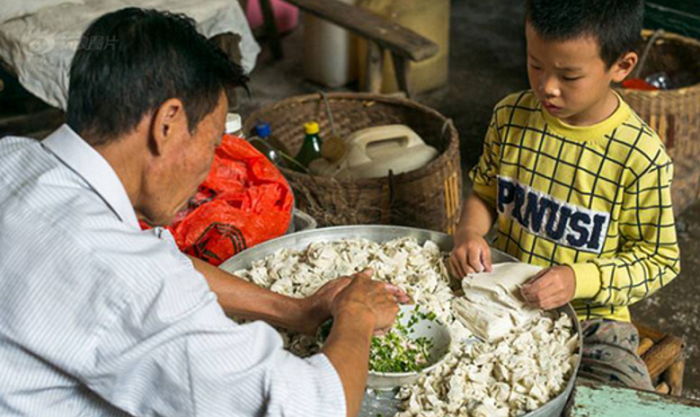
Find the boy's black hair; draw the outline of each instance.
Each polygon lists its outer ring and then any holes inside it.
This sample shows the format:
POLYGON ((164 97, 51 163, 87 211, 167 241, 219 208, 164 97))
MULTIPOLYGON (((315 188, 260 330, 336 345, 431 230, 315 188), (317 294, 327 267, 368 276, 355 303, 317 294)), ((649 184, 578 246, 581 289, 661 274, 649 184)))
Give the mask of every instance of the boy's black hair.
POLYGON ((169 98, 179 98, 183 103, 189 130, 194 131, 199 122, 216 107, 221 93, 237 86, 245 87, 247 80, 240 66, 230 61, 223 52, 196 30, 194 21, 184 15, 137 8, 125 8, 102 16, 93 22, 84 33, 72 62, 66 117, 68 125, 93 145, 103 144, 133 130, 146 114, 155 110, 169 98))
POLYGON ((630 51, 635 51, 640 41, 644 9, 644 0, 526 0, 526 21, 530 23, 539 36, 548 40, 568 40, 577 38, 581 36, 592 36, 597 39, 600 49, 600 55, 608 68, 612 65, 624 54, 630 51))

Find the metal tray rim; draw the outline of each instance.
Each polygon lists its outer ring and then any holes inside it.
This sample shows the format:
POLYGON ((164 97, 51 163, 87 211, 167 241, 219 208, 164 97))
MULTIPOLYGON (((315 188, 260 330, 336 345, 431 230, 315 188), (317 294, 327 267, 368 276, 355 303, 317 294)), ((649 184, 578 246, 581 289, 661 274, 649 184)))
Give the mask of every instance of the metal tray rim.
MULTIPOLYGON (((221 264, 220 268, 232 273, 241 269, 248 268, 253 261, 262 258, 279 249, 287 247, 293 249, 305 246, 312 242, 325 239, 332 240, 355 237, 369 239, 373 237, 383 239, 379 241, 389 240, 399 237, 416 237, 421 243, 428 239, 434 241, 443 251, 450 251, 452 244, 452 237, 444 233, 425 229, 402 226, 384 225, 351 225, 349 226, 337 226, 314 229, 289 234, 263 243, 238 253, 221 264)), ((520 417, 556 417, 560 416, 573 389, 578 370, 580 366, 582 347, 582 336, 581 327, 571 303, 558 309, 571 316, 578 336, 578 353, 574 368, 564 391, 539 408, 520 417)), ((517 259, 503 252, 492 248, 494 263, 513 261, 517 262, 517 259)))

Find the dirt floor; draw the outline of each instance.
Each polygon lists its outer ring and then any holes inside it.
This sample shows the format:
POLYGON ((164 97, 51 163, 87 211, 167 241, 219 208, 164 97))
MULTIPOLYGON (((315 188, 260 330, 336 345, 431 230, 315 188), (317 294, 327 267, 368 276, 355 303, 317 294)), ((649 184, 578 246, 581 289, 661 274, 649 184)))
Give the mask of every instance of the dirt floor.
MULTIPOLYGON (((418 101, 435 108, 453 120, 460 133, 462 153, 465 171, 475 163, 481 152, 481 142, 494 104, 508 93, 527 88, 524 54, 522 0, 497 0, 486 2, 471 0, 453 0, 452 4, 449 88, 444 88, 416 97, 418 101)), ((700 399, 700 353, 697 347, 700 342, 700 334, 692 329, 699 317, 700 292, 696 290, 691 277, 700 274, 700 258, 695 257, 700 241, 700 204, 696 204, 678 218, 680 244, 683 252, 682 273, 677 279, 650 298, 632 306, 634 319, 649 326, 685 338, 687 359, 684 396, 700 399)), ((244 116, 260 106, 293 95, 317 92, 323 87, 303 80, 301 53, 302 43, 301 28, 283 38, 285 58, 279 61, 272 61, 266 46, 251 77, 251 98, 241 97, 239 110, 244 116)))

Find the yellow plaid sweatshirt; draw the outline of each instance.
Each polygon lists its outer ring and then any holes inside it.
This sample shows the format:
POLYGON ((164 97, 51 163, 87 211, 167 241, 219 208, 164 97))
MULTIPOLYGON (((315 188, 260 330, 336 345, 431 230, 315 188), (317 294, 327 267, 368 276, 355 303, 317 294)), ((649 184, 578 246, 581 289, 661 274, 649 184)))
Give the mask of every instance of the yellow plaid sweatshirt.
POLYGON ((607 119, 595 125, 582 127, 568 125, 546 112, 530 90, 508 96, 496 105, 487 133, 481 158, 470 174, 475 192, 497 210, 497 236, 493 246, 528 263, 544 266, 563 264, 571 266, 577 276, 573 305, 581 320, 600 318, 629 321, 630 317, 627 306, 648 296, 673 279, 681 269, 670 195, 673 166, 659 138, 621 99, 617 110, 607 119))

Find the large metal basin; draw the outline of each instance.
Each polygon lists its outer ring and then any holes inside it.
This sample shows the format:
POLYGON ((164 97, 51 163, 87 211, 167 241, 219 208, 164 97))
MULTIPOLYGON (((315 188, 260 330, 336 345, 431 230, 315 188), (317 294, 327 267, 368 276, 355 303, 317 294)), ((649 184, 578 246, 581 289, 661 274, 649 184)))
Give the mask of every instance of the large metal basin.
MULTIPOLYGON (((333 241, 351 238, 362 238, 382 242, 402 237, 414 237, 420 244, 430 239, 434 242, 444 251, 451 251, 453 243, 451 236, 443 233, 422 229, 399 226, 373 225, 356 225, 331 227, 311 230, 291 234, 269 241, 248 249, 237 254, 220 265, 221 269, 232 272, 250 267, 253 261, 258 260, 272 254, 281 249, 286 248, 296 250, 304 249, 311 243, 321 241, 333 241)), ((370 391, 366 396, 360 416, 367 417, 374 417, 378 415, 390 416, 397 411, 396 407, 398 403, 391 392, 374 392, 370 391)), ((559 395, 538 409, 524 415, 526 417, 557 417, 561 416, 568 398, 573 390, 575 379, 580 362, 579 354, 574 370, 565 390, 559 395)), ((568 304, 559 310, 572 317, 576 331, 579 336, 579 352, 581 352, 581 329, 572 306, 568 304)), ((493 263, 518 261, 511 256, 492 248, 492 257, 493 263)))

